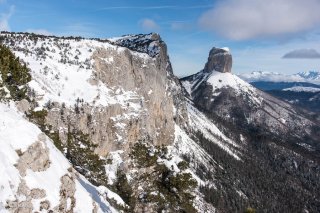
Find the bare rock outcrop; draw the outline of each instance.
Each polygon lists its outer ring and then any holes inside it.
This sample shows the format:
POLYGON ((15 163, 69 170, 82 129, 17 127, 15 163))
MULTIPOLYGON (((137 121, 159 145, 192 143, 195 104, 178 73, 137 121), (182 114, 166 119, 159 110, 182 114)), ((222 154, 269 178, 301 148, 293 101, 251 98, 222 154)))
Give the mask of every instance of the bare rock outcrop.
POLYGON ((16 165, 17 169, 18 169, 21 176, 25 176, 27 171, 25 170, 30 169, 35 172, 44 171, 50 166, 49 151, 45 144, 43 142, 44 136, 45 138, 44 134, 40 134, 42 135, 39 135, 39 141, 36 142, 30 146, 28 148, 26 151, 22 153, 18 151, 20 156, 20 157, 16 165))
POLYGON ((17 154, 19 155, 19 159, 16 165, 15 165, 20 174, 22 178, 21 177, 20 183, 17 189, 16 195, 17 195, 15 200, 8 200, 6 207, 10 212, 18 213, 30 213, 34 211, 34 207, 31 200, 37 199, 41 199, 46 197, 46 191, 42 189, 38 188, 33 188, 31 189, 28 187, 24 178, 28 169, 29 169, 35 172, 46 171, 50 167, 49 151, 44 142, 45 142, 46 137, 42 132, 38 137, 38 141, 30 145, 24 153, 20 150, 16 150, 17 154))
POLYGON ((34 207, 32 203, 33 198, 34 199, 40 199, 45 197, 46 196, 46 192, 42 189, 34 188, 35 189, 30 189, 27 185, 24 179, 21 179, 21 181, 18 187, 16 199, 14 200, 8 200, 7 202, 6 209, 14 213, 30 213, 34 211, 34 207))
POLYGON ((216 71, 224 73, 229 73, 231 72, 232 64, 232 56, 228 50, 226 49, 213 47, 210 51, 207 63, 206 64, 204 70, 204 72, 210 73, 212 71, 216 71))
POLYGON ((113 93, 110 94, 116 97, 131 93, 131 97, 125 105, 118 103, 111 103, 107 106, 93 106, 86 103, 79 103, 80 113, 76 113, 74 110, 67 107, 63 107, 56 102, 50 111, 49 109, 46 119, 46 124, 52 127, 53 131, 59 131, 59 135, 62 142, 66 143, 68 131, 76 130, 89 135, 91 142, 99 146, 95 150, 97 154, 104 156, 111 151, 122 149, 127 151, 131 144, 141 140, 147 140, 156 145, 165 145, 172 144, 174 137, 174 122, 184 125, 187 121, 186 107, 182 99, 184 99, 182 88, 179 81, 173 74, 170 62, 167 53, 167 47, 158 34, 149 34, 151 35, 129 36, 115 42, 117 45, 124 46, 117 49, 100 47, 93 50, 91 58, 93 65, 94 74, 89 81, 93 85, 101 82, 111 88, 113 93))
POLYGON ((29 102, 25 99, 21 99, 23 100, 17 102, 16 105, 18 110, 24 113, 28 112, 29 111, 31 107, 29 102))
MULTIPOLYGON (((73 212, 73 207, 74 209, 76 200, 74 196, 76 190, 74 178, 73 176, 70 176, 66 174, 67 175, 62 176, 60 180, 61 180, 60 193, 60 197, 59 206, 57 207, 56 208, 57 211, 63 213, 69 213, 73 212)), ((77 201, 80 202, 82 201, 77 201)))

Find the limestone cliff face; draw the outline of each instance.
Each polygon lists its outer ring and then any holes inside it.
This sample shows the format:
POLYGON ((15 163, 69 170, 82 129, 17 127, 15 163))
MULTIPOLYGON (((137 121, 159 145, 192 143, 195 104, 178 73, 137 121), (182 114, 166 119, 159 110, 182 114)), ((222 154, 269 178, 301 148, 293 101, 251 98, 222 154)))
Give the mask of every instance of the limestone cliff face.
MULTIPOLYGON (((146 35, 142 34, 138 35, 125 36, 122 38, 113 41, 118 45, 129 48, 131 50, 139 52, 145 53, 154 58, 155 66, 158 69, 157 74, 156 81, 159 81, 159 79, 165 80, 166 85, 166 91, 169 91, 169 95, 172 97, 174 106, 174 121, 182 127, 187 128, 188 118, 186 110, 185 97, 185 91, 178 78, 174 75, 169 57, 167 51, 167 46, 165 42, 161 38, 159 34, 155 33, 150 33, 152 34, 146 35)), ((148 84, 149 80, 144 83, 148 84)), ((151 82, 152 86, 155 83, 151 82)))
POLYGON ((159 35, 154 33, 146 35, 131 35, 109 40, 90 40, 70 38, 45 37, 20 34, 5 36, 4 42, 19 56, 27 63, 31 65, 37 64, 37 67, 30 66, 33 81, 30 88, 35 91, 33 95, 38 105, 48 111, 45 122, 53 132, 58 132, 63 143, 67 142, 67 133, 71 131, 79 131, 90 136, 91 142, 98 145, 95 152, 103 156, 112 151, 119 150, 126 150, 134 143, 140 140, 146 140, 155 145, 165 145, 172 144, 174 137, 174 125, 175 121, 183 127, 187 121, 185 104, 183 104, 183 92, 179 81, 173 74, 165 43, 161 39, 159 35), (90 87, 96 88, 97 94, 90 100, 86 100, 86 96, 91 94, 84 89, 88 83, 90 87), (63 93, 72 93, 70 98, 74 99, 70 103, 59 100, 63 93), (67 91, 71 84, 80 84, 73 92, 67 91), (89 78, 81 80, 75 80, 81 72, 89 78), (75 75, 67 76, 71 69, 75 69, 75 75), (35 81, 37 86, 32 88, 35 81), (53 87, 58 87, 55 92, 53 87))
MULTIPOLYGON (((90 134, 92 141, 98 145, 97 152, 102 155, 120 149, 126 150, 130 144, 137 142, 139 140, 148 140, 156 145, 169 144, 173 143, 174 133, 174 113, 173 109, 174 105, 170 86, 171 82, 166 73, 166 66, 156 58, 149 57, 143 58, 127 49, 120 52, 116 50, 103 48, 98 48, 93 51, 92 57, 93 63, 94 75, 90 80, 92 84, 101 81, 116 93, 124 93, 127 91, 134 91, 134 96, 128 101, 126 107, 116 103, 106 107, 94 107, 84 104, 83 109, 83 113, 76 113, 72 110, 64 109, 64 113, 63 120, 68 120, 73 128, 80 130, 86 134, 90 134), (113 57, 113 62, 109 63, 107 59, 113 57), (90 120, 87 118, 90 114, 90 120)), ((64 126, 66 130, 68 123, 62 122, 60 112, 50 111, 47 118, 48 124, 55 126, 56 129, 64 126)))

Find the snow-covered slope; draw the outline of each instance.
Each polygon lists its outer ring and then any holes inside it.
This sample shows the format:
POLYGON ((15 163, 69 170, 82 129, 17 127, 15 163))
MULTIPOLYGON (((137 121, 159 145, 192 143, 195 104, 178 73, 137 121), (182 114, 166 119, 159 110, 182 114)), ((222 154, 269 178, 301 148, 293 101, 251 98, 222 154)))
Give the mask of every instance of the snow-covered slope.
POLYGON ((216 71, 211 71, 210 73, 206 73, 200 72, 192 76, 182 79, 182 83, 191 97, 193 97, 198 89, 201 89, 201 84, 205 83, 212 86, 212 91, 213 91, 211 96, 205 96, 205 100, 206 99, 213 101, 215 97, 219 95, 223 89, 233 89, 236 95, 247 95, 257 104, 261 104, 261 96, 259 100, 258 94, 256 93, 256 89, 248 83, 231 73, 223 73, 216 71))
MULTIPOLYGON (((96 106, 105 106, 117 104, 124 106, 132 99, 139 98, 134 91, 126 91, 120 88, 120 84, 117 91, 105 84, 95 76, 94 69, 94 61, 93 57, 95 49, 107 49, 120 54, 127 48, 118 47, 107 42, 103 42, 87 39, 76 40, 78 39, 56 39, 48 37, 34 41, 29 37, 16 34, 10 39, 16 39, 15 46, 11 47, 14 51, 15 55, 27 63, 28 68, 30 68, 32 79, 29 86, 35 93, 38 98, 38 104, 42 107, 49 101, 54 102, 63 103, 67 106, 74 106, 79 98, 86 103, 96 106)), ((101 59, 111 66, 115 66, 116 61, 115 56, 110 56, 101 59)), ((133 53, 139 57, 146 60, 150 58, 147 54, 141 53, 133 53)), ((138 107, 133 102, 131 107, 138 107)))
POLYGON ((0 183, 0 212, 26 212, 37 211, 46 212, 51 210, 55 212, 59 211, 64 212, 70 211, 87 213, 95 209, 99 212, 116 212, 105 199, 111 191, 104 187, 99 188, 92 185, 83 177, 73 170, 69 162, 55 146, 51 140, 41 132, 39 128, 25 119, 23 114, 18 111, 13 103, 4 104, 0 102, 0 170, 1 174, 0 183))
POLYGON ((220 131, 218 127, 211 121, 206 116, 190 103, 188 103, 188 112, 190 123, 192 130, 192 131, 201 133, 206 138, 213 143, 214 143, 223 150, 237 160, 241 160, 241 152, 239 152, 239 148, 240 148, 239 144, 236 143, 230 139, 224 134, 220 131))
MULTIPOLYGON (((300 136, 308 133, 301 129, 299 133, 293 131, 298 126, 306 128, 307 125, 310 128, 313 124, 313 122, 298 115, 297 111, 292 107, 286 103, 276 99, 265 93, 255 88, 251 85, 230 72, 226 72, 226 73, 214 70, 209 71, 205 69, 191 76, 181 79, 182 83, 188 92, 195 105, 204 111, 210 116, 217 116, 224 120, 244 126, 259 125, 278 135, 292 131, 292 133, 300 136), (295 119, 299 119, 302 124, 297 124, 295 119), (297 117, 294 119, 288 119, 291 117, 297 117)), ((207 64, 213 63, 217 63, 213 56, 210 55, 207 64)))
POLYGON ((263 212, 287 212, 291 209, 316 211, 319 203, 320 192, 318 163, 319 156, 318 127, 312 120, 289 104, 262 92, 231 73, 232 57, 228 49, 212 48, 205 69, 196 74, 179 80, 173 74, 165 44, 157 34, 139 35, 130 35, 108 40, 39 36, 30 34, 0 33, 0 40, 25 62, 30 71, 31 77, 25 99, 9 104, 0 103, 0 136, 0 153, 0 169, 5 168, 4 179, 0 179, 0 193, 1 211, 15 210, 23 205, 34 211, 46 212, 45 208, 58 212, 73 208, 73 212, 110 212, 121 209, 131 212, 244 212, 248 206, 263 212), (111 186, 123 199, 106 188, 111 186))

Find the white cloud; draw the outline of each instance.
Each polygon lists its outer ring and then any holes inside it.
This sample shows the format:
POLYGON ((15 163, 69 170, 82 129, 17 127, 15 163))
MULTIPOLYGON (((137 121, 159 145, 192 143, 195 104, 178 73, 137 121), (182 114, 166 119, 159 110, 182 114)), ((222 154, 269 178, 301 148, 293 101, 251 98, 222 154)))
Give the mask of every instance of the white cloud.
POLYGON ((237 40, 243 40, 260 37, 273 37, 294 34, 310 30, 320 25, 320 0, 224 0, 216 4, 213 8, 202 15, 199 20, 199 25, 206 30, 215 32, 230 39, 237 40))
POLYGON ((291 51, 285 54, 282 58, 289 59, 319 59, 320 57, 320 53, 318 52, 314 49, 298 49, 291 51))
POLYGON ((160 29, 160 27, 154 20, 146 18, 147 19, 142 19, 144 20, 140 21, 140 24, 143 30, 146 31, 159 31, 160 29))
POLYGON ((272 72, 254 71, 255 72, 248 73, 238 74, 239 77, 248 82, 264 81, 279 82, 294 82, 298 81, 302 82, 306 80, 301 77, 296 75, 291 74, 287 74, 272 72))
POLYGON ((13 4, 10 8, 9 12, 7 13, 0 14, 0 31, 10 31, 11 29, 9 25, 9 20, 13 14, 15 9, 15 7, 13 4))
POLYGON ((33 33, 43 35, 52 35, 52 33, 51 33, 45 29, 27 29, 26 31, 30 33, 33 33))
POLYGON ((233 73, 247 73, 253 71, 267 71, 280 73, 285 74, 290 74, 297 73, 303 71, 316 70, 320 70, 319 60, 313 60, 302 58, 298 60, 285 60, 282 58, 284 53, 292 51, 294 49, 299 49, 312 48, 319 49, 319 39, 312 41, 302 41, 290 42, 280 45, 273 45, 271 44, 267 46, 252 46, 237 48, 232 49, 233 61, 233 73))

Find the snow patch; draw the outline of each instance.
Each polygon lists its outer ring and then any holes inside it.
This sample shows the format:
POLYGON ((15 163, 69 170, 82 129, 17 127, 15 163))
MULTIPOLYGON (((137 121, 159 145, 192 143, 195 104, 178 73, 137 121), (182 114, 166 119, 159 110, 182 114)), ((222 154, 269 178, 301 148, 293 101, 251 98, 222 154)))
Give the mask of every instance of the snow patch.
POLYGON ((222 89, 220 88, 226 87, 233 88, 235 91, 237 95, 243 94, 244 93, 249 94, 254 102, 260 105, 262 101, 256 93, 256 89, 248 83, 244 81, 235 75, 231 73, 223 73, 215 71, 212 71, 211 75, 208 78, 207 82, 213 86, 213 90, 222 89))
POLYGON ((123 162, 121 155, 123 152, 123 150, 117 150, 119 151, 110 152, 108 155, 107 161, 109 161, 109 163, 105 165, 105 168, 108 179, 108 184, 113 184, 117 177, 117 171, 119 167, 123 162))

